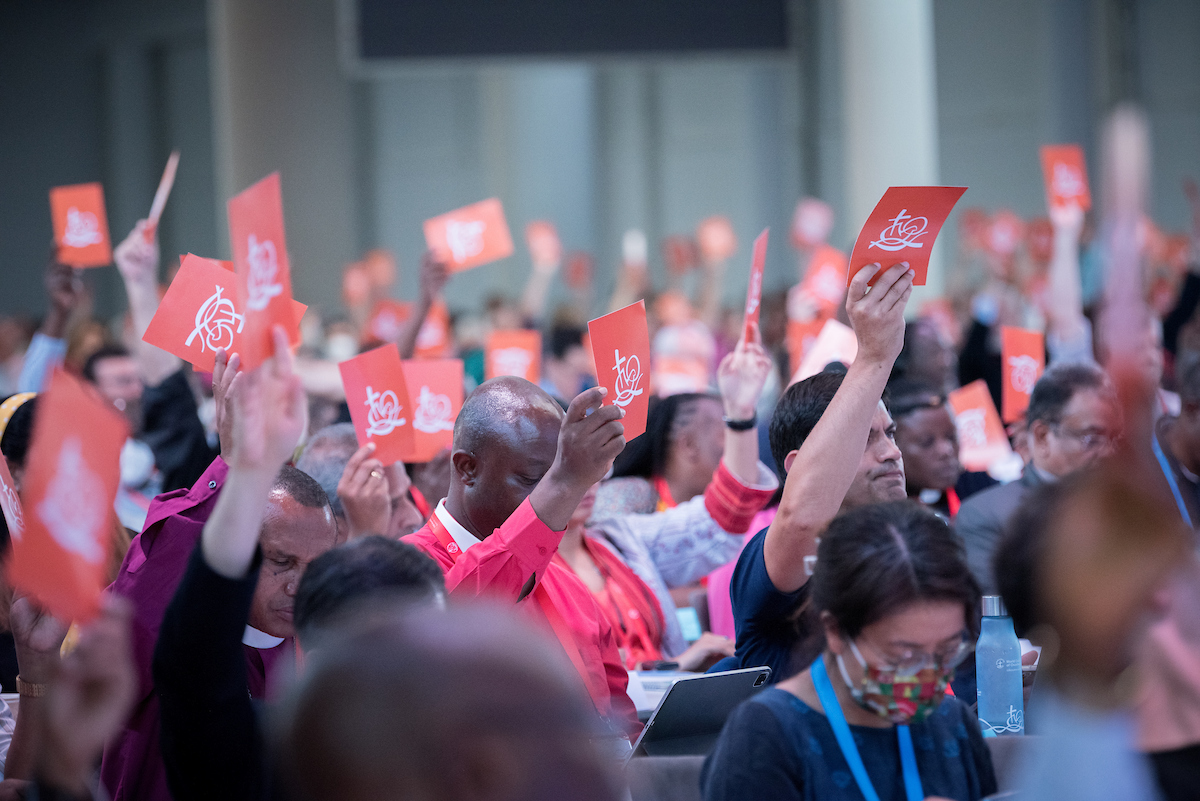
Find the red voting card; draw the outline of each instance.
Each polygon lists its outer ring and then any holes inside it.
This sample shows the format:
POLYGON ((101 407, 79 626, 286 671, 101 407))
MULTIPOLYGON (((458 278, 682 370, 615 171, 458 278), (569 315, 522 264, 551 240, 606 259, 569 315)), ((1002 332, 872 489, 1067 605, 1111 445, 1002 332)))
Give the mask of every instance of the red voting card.
POLYGON ((1045 368, 1045 352, 1044 335, 1040 332, 1006 326, 1001 327, 1002 372, 1002 417, 1006 424, 1022 418, 1027 408, 1033 388, 1045 368))
POLYGON ((16 486, 8 468, 6 459, 0 456, 0 508, 6 521, 11 538, 17 541, 21 540, 25 529, 24 516, 20 498, 16 490, 16 486))
POLYGON ((710 263, 725 261, 731 257, 737 250, 737 238, 730 220, 721 214, 704 219, 697 228, 696 235, 696 241, 704 260, 710 263))
POLYGON ((229 225, 234 265, 239 279, 239 297, 245 318, 241 356, 244 369, 253 370, 272 354, 271 327, 278 324, 290 329, 296 322, 291 302, 292 296, 289 265, 285 236, 279 173, 273 173, 228 201, 229 225))
POLYGON ((548 221, 541 220, 531 222, 527 225, 525 231, 527 244, 530 251, 534 266, 542 265, 547 266, 557 265, 562 259, 562 246, 554 224, 548 221))
POLYGON ((834 319, 828 319, 824 323, 815 340, 805 353, 799 367, 789 383, 794 384, 820 372, 831 362, 840 362, 849 366, 856 357, 858 348, 857 339, 852 329, 834 319))
POLYGON ((1008 457, 1012 451, 1003 426, 985 382, 980 379, 949 393, 948 402, 953 412, 959 446, 959 458, 966 470, 973 471, 985 471, 990 466, 1008 457))
POLYGON ((76 267, 97 267, 112 264, 112 250, 102 186, 99 182, 57 187, 50 190, 50 204, 58 259, 60 263, 76 267))
POLYGON ((497 198, 491 198, 424 221, 424 232, 428 248, 440 254, 447 262, 451 272, 456 272, 508 257, 513 251, 513 244, 501 203, 497 198))
POLYGON ((540 381, 541 338, 540 332, 527 330, 508 330, 494 332, 488 336, 485 346, 485 380, 500 376, 511 375, 522 377, 536 384, 540 381))
POLYGON ((367 342, 396 342, 403 329, 404 324, 412 314, 412 304, 386 298, 378 301, 373 308, 363 333, 363 340, 367 342))
POLYGON ((48 390, 41 395, 22 490, 25 528, 21 538, 14 538, 8 576, 12 584, 62 620, 88 621, 96 614, 105 584, 114 522, 113 502, 118 489, 120 452, 129 432, 124 418, 96 397, 94 391, 59 369, 52 376, 48 390))
POLYGON ((453 359, 440 360, 406 360, 402 362, 407 387, 411 388, 413 412, 414 450, 404 461, 418 463, 431 461, 440 451, 452 445, 454 423, 463 403, 464 373, 462 360, 453 359))
POLYGON ((631 441, 645 431, 650 395, 650 346, 644 301, 637 302, 591 321, 588 325, 599 384, 608 390, 604 403, 622 406, 627 414, 623 419, 626 442, 631 441))
POLYGON ((1069 205, 1077 205, 1086 210, 1092 206, 1083 151, 1079 145, 1069 144, 1067 145, 1046 145, 1041 147, 1040 152, 1049 205, 1057 207, 1069 205))
POLYGON ((812 254, 803 284, 805 294, 811 299, 819 314, 832 315, 841 304, 845 297, 847 282, 846 276, 848 260, 845 253, 838 249, 827 245, 820 245, 812 254))
POLYGON ((362 354, 339 364, 347 402, 360 447, 372 441, 376 444, 375 457, 386 466, 410 456, 414 448, 413 411, 398 350, 395 344, 388 344, 362 354))
POLYGON ((769 228, 764 230, 754 241, 752 251, 752 262, 744 315, 743 332, 743 337, 747 342, 751 339, 750 326, 759 322, 761 308, 762 285, 769 232, 769 228))
POLYGON ((851 253, 847 281, 847 286, 857 272, 867 265, 879 263, 884 271, 900 262, 908 262, 914 273, 913 285, 925 285, 931 251, 942 226, 966 187, 919 186, 915 187, 889 187, 862 228, 851 253))
MULTIPOLYGON (((245 317, 237 289, 237 277, 232 271, 232 263, 188 255, 182 257, 180 268, 165 294, 143 337, 145 341, 179 357, 205 372, 212 372, 217 349, 225 348, 228 353, 242 353, 244 339, 245 317)), ((299 323, 308 306, 292 299, 290 321, 286 326, 291 344, 294 348, 300 344, 299 323)))
POLYGON ((447 306, 442 300, 436 300, 431 307, 422 326, 417 335, 414 354, 416 358, 425 359, 437 359, 446 357, 451 349, 450 316, 447 306))
POLYGON ((798 370, 805 354, 811 349, 824 325, 825 319, 818 318, 807 321, 789 320, 787 324, 786 344, 789 356, 789 366, 791 374, 795 374, 798 370))

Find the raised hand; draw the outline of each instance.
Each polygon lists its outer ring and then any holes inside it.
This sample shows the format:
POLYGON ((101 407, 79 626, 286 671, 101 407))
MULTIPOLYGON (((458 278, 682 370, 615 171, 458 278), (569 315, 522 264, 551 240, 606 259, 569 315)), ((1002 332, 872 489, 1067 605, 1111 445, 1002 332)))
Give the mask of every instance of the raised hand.
POLYGON ((386 535, 391 511, 388 481, 382 463, 373 456, 377 446, 373 443, 369 443, 356 451, 349 459, 337 487, 337 494, 344 508, 350 539, 371 534, 386 535))
POLYGON ((10 623, 16 648, 19 674, 24 681, 35 684, 46 684, 54 677, 59 664, 59 652, 69 626, 34 604, 28 597, 14 597, 10 611, 10 623))
POLYGON ((613 461, 625 446, 624 427, 620 421, 625 415, 624 409, 614 405, 600 406, 607 391, 604 387, 594 387, 579 394, 571 402, 562 423, 555 460, 549 471, 559 479, 575 485, 585 491, 605 476, 613 461))
POLYGON ((145 231, 150 222, 144 219, 138 221, 134 228, 114 250, 113 259, 124 280, 128 283, 156 285, 159 262, 159 246, 156 234, 147 242, 145 231))
POLYGON ((419 274, 419 287, 421 301, 431 303, 442 292, 448 280, 449 274, 446 262, 435 252, 427 249, 422 256, 419 274))
POLYGON ((1083 209, 1074 203, 1063 205, 1050 205, 1048 211, 1049 217, 1056 236, 1063 236, 1070 237, 1077 246, 1082 230, 1085 218, 1083 209))
POLYGON ((45 335, 55 338, 65 338, 67 325, 72 314, 81 305, 85 293, 81 270, 59 263, 52 257, 47 265, 45 275, 45 286, 50 303, 50 308, 41 329, 45 335))
POLYGON ((759 327, 756 323, 751 326, 749 342, 744 338, 739 341, 733 351, 725 356, 718 367, 717 380, 726 416, 733 420, 745 420, 754 416, 758 401, 773 365, 770 357, 762 346, 759 327))
POLYGON ((82 629, 77 647, 64 659, 46 700, 45 730, 37 768, 38 777, 52 787, 77 793, 84 791, 105 743, 124 724, 137 692, 137 680, 133 660, 130 633, 132 613, 126 599, 108 595, 101 615, 82 629))
POLYGON ((274 355, 257 369, 247 373, 238 373, 230 383, 226 396, 232 398, 232 441, 228 461, 230 466, 249 471, 265 471, 273 477, 280 467, 291 458, 302 433, 305 422, 305 398, 299 377, 294 373, 287 335, 282 326, 275 325, 272 332, 275 349, 274 355))
POLYGON ((853 329, 858 339, 858 353, 856 359, 870 365, 884 365, 889 370, 902 349, 905 324, 904 313, 907 301, 912 291, 913 272, 907 262, 901 262, 884 271, 873 287, 867 284, 880 268, 879 264, 868 265, 853 276, 847 296, 846 309, 853 329))
POLYGON ((232 400, 229 393, 232 384, 238 373, 241 357, 237 354, 228 354, 224 348, 219 348, 215 356, 212 383, 213 396, 215 407, 215 424, 223 457, 228 457, 231 453, 233 437, 233 419, 232 400))

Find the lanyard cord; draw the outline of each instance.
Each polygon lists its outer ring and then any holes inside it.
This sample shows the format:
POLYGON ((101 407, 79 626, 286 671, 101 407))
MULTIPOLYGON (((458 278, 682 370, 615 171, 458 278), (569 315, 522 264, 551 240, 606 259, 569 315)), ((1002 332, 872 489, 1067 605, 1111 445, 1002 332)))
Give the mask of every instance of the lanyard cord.
POLYGON ((1174 472, 1158 440, 1156 435, 1152 435, 1152 448, 1171 490, 1183 520, 1190 529, 1194 527, 1190 514, 1184 500, 1174 472))
MULTIPOLYGON (((814 686, 826 717, 830 724, 840 749, 863 796, 866 801, 880 801, 868 775, 825 668, 823 656, 819 656, 810 669, 814 686)), ((896 725, 896 729, 906 793, 908 801, 922 801, 924 795, 916 762, 910 731, 908 725, 896 725)))

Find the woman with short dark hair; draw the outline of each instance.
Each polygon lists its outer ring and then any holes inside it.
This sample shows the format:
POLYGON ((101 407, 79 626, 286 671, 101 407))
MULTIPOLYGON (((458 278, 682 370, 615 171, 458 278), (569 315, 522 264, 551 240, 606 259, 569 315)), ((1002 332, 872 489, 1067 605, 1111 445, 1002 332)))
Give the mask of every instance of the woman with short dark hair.
POLYGON ((821 540, 811 586, 810 614, 826 640, 822 653, 807 670, 755 696, 733 712, 703 770, 701 784, 706 801, 730 799, 906 799, 913 801, 935 796, 974 801, 998 789, 990 757, 974 715, 963 703, 944 694, 956 666, 970 654, 979 620, 980 592, 966 565, 960 545, 942 518, 910 501, 859 507, 833 520, 821 540))

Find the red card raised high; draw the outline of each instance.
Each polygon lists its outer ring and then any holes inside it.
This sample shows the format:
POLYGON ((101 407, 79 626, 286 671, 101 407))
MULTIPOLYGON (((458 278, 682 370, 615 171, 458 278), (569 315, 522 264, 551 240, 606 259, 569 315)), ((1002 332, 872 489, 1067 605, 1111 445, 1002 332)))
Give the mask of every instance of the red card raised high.
POLYGON ((1048 202, 1050 206, 1059 207, 1070 205, 1077 205, 1086 211, 1092 206, 1084 156, 1082 148, 1076 144, 1046 145, 1039 148, 1048 202))
POLYGON ((524 330, 496 331, 489 335, 485 344, 485 381, 500 376, 510 375, 522 377, 536 384, 540 381, 541 335, 538 331, 524 330))
POLYGON ((272 354, 271 327, 278 324, 289 330, 296 322, 293 306, 289 264, 285 236, 279 173, 273 173, 228 201, 228 214, 233 260, 239 281, 239 296, 245 319, 241 357, 244 369, 254 369, 272 354))
POLYGON ((58 262, 75 267, 97 267, 112 264, 112 251, 102 185, 96 182, 52 188, 50 192, 50 202, 58 262))
POLYGON ((446 357, 451 349, 450 320, 450 314, 445 302, 439 299, 433 303, 417 335, 414 354, 417 359, 437 359, 446 357))
POLYGON ((1044 336, 1041 332, 1006 326, 1001 327, 1002 371, 1002 418, 1006 424, 1022 418, 1027 408, 1033 388, 1045 368, 1045 351, 1044 336))
POLYGON ((463 402, 463 364, 461 360, 447 359, 443 360, 404 360, 402 364, 407 386, 412 394, 414 441, 413 453, 405 458, 406 462, 422 463, 432 460, 438 453, 452 444, 454 423, 463 402))
POLYGON ((645 431, 649 400, 651 395, 650 370, 650 346, 644 301, 640 301, 589 322, 588 326, 598 383, 608 390, 603 403, 621 406, 627 414, 623 419, 626 442, 631 441, 645 431))
POLYGON ((762 285, 769 231, 767 227, 754 241, 752 251, 752 261, 744 316, 743 337, 746 341, 751 341, 750 326, 759 322, 761 307, 762 285))
POLYGON ((414 444, 413 411, 398 350, 395 344, 388 344, 362 354, 339 364, 347 401, 360 447, 372 442, 377 446, 374 456, 386 466, 409 457, 412 453, 414 444))
POLYGON ((8 578, 18 590, 29 594, 61 620, 88 621, 97 613, 106 579, 114 522, 113 502, 118 489, 120 452, 129 432, 124 418, 97 397, 95 391, 58 369, 51 378, 48 390, 41 394, 22 489, 25 529, 21 538, 14 538, 8 578))
POLYGON ((375 303, 362 336, 363 341, 384 343, 391 342, 396 342, 403 331, 405 322, 409 319, 412 313, 412 304, 388 298, 384 298, 375 303))
MULTIPOLYGON (((942 225, 967 187, 918 186, 914 187, 890 187, 873 210, 859 234, 851 254, 847 279, 847 286, 857 272, 867 265, 879 263, 883 272, 899 262, 908 262, 914 273, 913 285, 925 285, 931 252, 942 225)), ((871 279, 872 285, 878 275, 871 279)))
POLYGON ((828 316, 834 314, 845 298, 847 282, 846 276, 848 260, 845 253, 831 246, 821 244, 812 254, 804 281, 802 285, 805 294, 817 308, 818 314, 828 316))
POLYGON ((513 244, 501 202, 495 198, 491 198, 424 221, 424 230, 427 246, 445 258, 451 272, 456 272, 508 257, 513 251, 513 244))

